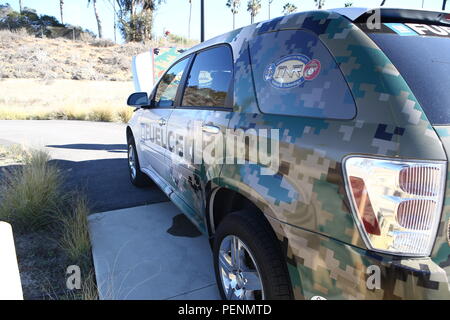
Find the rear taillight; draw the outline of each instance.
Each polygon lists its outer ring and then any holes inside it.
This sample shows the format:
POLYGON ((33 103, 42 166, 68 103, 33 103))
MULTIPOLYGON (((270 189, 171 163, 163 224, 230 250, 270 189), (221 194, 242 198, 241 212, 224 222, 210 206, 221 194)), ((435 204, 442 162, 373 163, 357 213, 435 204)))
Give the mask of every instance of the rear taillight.
POLYGON ((444 194, 446 163, 435 161, 406 161, 353 156, 345 158, 344 169, 346 180, 346 186, 354 215, 361 233, 368 247, 373 250, 401 255, 426 256, 430 254, 435 238, 440 218, 444 194))
POLYGON ((421 166, 415 166, 403 168, 400 172, 399 177, 399 182, 400 188, 406 192, 416 195, 423 196, 433 196, 436 191, 439 187, 439 183, 441 182, 440 171, 438 168, 432 165, 425 165, 421 166))
POLYGON ((377 218, 375 214, 366 188, 363 179, 352 176, 349 176, 350 184, 358 215, 359 219, 363 225, 366 232, 371 234, 380 235, 380 230, 377 218))

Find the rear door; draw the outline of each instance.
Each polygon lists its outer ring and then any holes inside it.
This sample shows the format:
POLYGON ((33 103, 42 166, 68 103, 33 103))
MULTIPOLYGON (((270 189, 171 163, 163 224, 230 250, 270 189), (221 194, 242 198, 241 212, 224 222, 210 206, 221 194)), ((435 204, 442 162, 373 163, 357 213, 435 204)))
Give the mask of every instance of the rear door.
POLYGON ((156 178, 162 178, 162 182, 167 181, 167 163, 164 156, 167 146, 167 125, 170 115, 174 109, 178 90, 185 70, 189 63, 189 59, 185 58, 173 66, 164 74, 152 95, 153 107, 145 110, 139 120, 141 128, 141 141, 140 145, 143 156, 141 161, 143 169, 148 170, 152 177, 156 173, 156 178))
POLYGON ((226 150, 221 147, 216 150, 207 149, 207 145, 212 145, 215 140, 220 141, 223 137, 229 121, 232 108, 231 98, 233 70, 233 61, 231 48, 227 45, 220 45, 200 51, 196 54, 188 75, 180 106, 175 109, 171 115, 169 122, 168 137, 168 155, 170 183, 174 189, 171 199, 181 207, 201 230, 205 230, 204 215, 205 201, 204 197, 206 183, 219 176, 223 160, 221 155, 226 150), (214 158, 203 159, 204 149, 213 154, 214 158))

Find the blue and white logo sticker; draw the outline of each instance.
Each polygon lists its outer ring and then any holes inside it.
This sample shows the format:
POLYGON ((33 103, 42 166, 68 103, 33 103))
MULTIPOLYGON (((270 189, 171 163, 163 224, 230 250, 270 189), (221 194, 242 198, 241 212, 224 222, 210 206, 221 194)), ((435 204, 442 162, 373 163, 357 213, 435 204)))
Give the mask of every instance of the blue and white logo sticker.
POLYGON ((305 55, 301 54, 296 55, 290 55, 283 57, 271 64, 265 69, 264 76, 265 81, 268 81, 274 88, 291 88, 299 86, 306 81, 310 81, 316 78, 319 73, 320 73, 321 65, 319 61, 315 59, 311 59, 305 55))
POLYGON ((392 30, 398 34, 402 36, 417 36, 417 33, 413 30, 407 26, 401 23, 384 23, 384 25, 388 27, 392 30))

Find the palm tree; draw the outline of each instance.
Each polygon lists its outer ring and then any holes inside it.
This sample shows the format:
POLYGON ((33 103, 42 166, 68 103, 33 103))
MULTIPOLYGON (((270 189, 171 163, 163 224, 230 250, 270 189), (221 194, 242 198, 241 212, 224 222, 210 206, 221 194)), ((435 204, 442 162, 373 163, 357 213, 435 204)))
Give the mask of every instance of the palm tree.
POLYGON ((247 6, 247 11, 250 12, 251 18, 251 25, 252 23, 253 25, 255 16, 258 14, 261 8, 261 0, 249 0, 247 6))
POLYGON ((284 15, 288 15, 292 13, 297 11, 298 8, 293 4, 289 3, 287 3, 283 6, 283 10, 282 11, 284 15))
POLYGON ((268 0, 268 4, 269 16, 269 20, 271 17, 271 5, 274 0, 268 0))
POLYGON ((114 11, 113 19, 114 35, 114 43, 117 43, 117 25, 116 18, 117 14, 116 7, 116 2, 113 0, 111 1, 113 1, 112 5, 113 3, 113 13, 114 11))
POLYGON ((230 8, 233 15, 233 31, 235 28, 235 15, 237 14, 241 3, 240 4, 240 0, 227 0, 226 6, 230 8))
POLYGON ((96 4, 97 4, 97 0, 88 0, 88 7, 92 1, 93 4, 94 12, 96 18, 98 30, 98 34, 99 38, 102 38, 102 30, 101 21, 98 12, 96 4))
POLYGON ((345 5, 345 7, 352 7, 353 5, 353 3, 351 2, 347 2, 343 5, 345 5))
POLYGON ((60 1, 60 10, 61 24, 64 24, 63 16, 63 12, 64 0, 60 0, 59 3, 60 1))
POLYGON ((322 8, 324 5, 325 0, 314 0, 315 2, 316 7, 317 5, 317 9, 322 9, 322 8))
POLYGON ((442 11, 446 10, 446 4, 447 0, 443 0, 442 10, 444 10, 442 11))
POLYGON ((379 5, 382 6, 385 4, 386 0, 382 0, 381 4, 379 5))
POLYGON ((23 8, 22 4, 22 0, 19 0, 19 12, 22 13, 22 8, 23 8))
POLYGON ((117 4, 117 11, 114 7, 114 10, 118 23, 126 41, 136 42, 150 40, 152 39, 153 21, 153 16, 159 5, 165 2, 165 0, 109 0, 110 3, 117 4))
POLYGON ((188 39, 190 39, 191 22, 192 12, 192 0, 188 0, 189 2, 189 11, 188 28, 188 39))

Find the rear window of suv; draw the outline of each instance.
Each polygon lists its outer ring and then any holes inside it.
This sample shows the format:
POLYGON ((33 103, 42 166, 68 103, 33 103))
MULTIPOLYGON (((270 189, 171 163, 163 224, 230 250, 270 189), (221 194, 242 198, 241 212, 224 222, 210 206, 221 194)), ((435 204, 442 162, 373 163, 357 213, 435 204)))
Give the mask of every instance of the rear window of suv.
POLYGON ((315 34, 302 30, 283 30, 279 31, 260 34, 249 42, 251 57, 251 62, 259 109, 264 113, 306 117, 333 119, 352 119, 356 114, 356 107, 353 97, 336 61, 328 50, 315 34))
POLYGON ((380 47, 399 71, 410 87, 426 114, 430 122, 435 125, 450 124, 450 32, 448 37, 426 36, 413 35, 403 36, 399 34, 377 33, 370 33, 369 35, 374 42, 380 47))

